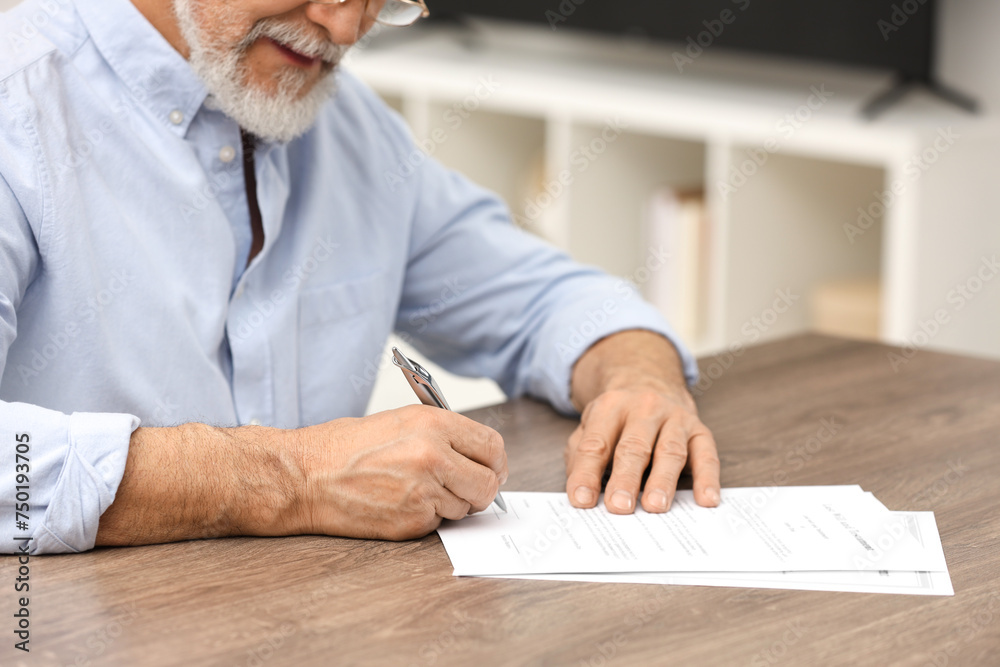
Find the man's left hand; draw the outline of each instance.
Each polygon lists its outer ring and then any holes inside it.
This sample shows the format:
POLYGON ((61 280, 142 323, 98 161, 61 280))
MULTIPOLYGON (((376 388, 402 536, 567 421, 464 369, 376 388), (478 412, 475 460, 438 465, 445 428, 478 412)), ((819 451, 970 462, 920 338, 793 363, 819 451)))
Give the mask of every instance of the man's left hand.
POLYGON ((581 423, 570 437, 565 453, 567 472, 567 491, 572 505, 582 508, 593 507, 597 501, 605 468, 611 463, 611 474, 605 490, 605 505, 611 513, 628 514, 634 510, 645 470, 653 461, 640 501, 647 512, 664 512, 669 509, 682 471, 689 465, 693 476, 694 498, 699 505, 713 507, 719 504, 720 466, 715 441, 710 431, 699 419, 694 401, 687 389, 679 356, 671 343, 658 334, 646 331, 625 331, 608 337, 593 345, 578 361, 573 371, 572 392, 574 403, 582 412, 581 423))

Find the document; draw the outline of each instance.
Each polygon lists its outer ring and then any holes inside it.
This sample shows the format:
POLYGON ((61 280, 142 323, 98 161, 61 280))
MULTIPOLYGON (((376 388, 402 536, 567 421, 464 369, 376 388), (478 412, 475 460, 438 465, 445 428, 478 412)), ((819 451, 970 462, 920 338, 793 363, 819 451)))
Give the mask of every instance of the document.
MULTIPOLYGON (((509 578, 581 582, 708 586, 873 593, 952 596, 954 592, 948 572, 882 571, 776 572, 692 572, 576 574, 544 574, 494 575, 495 578, 509 578)), ((913 536, 922 544, 939 545, 940 541, 933 512, 897 512, 913 536)))
POLYGON ((771 487, 722 489, 720 507, 706 509, 695 504, 692 491, 678 491, 669 513, 651 514, 639 508, 632 515, 612 515, 602 505, 587 510, 573 509, 564 493, 504 492, 508 507, 507 514, 491 509, 456 522, 444 522, 438 530, 457 575, 595 574, 628 573, 743 573, 895 571, 916 572, 947 572, 946 564, 939 540, 919 541, 904 515, 894 513, 857 486, 837 487, 771 487))

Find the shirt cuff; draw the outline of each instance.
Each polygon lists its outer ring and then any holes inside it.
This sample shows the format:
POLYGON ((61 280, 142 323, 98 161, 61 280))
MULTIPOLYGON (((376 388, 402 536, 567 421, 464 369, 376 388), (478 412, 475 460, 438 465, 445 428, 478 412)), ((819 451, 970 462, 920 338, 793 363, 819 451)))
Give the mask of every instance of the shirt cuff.
POLYGON ((131 434, 141 423, 137 417, 125 414, 85 413, 73 413, 68 419, 68 444, 64 461, 53 490, 41 525, 35 532, 29 553, 61 553, 85 551, 94 548, 100 517, 113 502, 124 472, 131 434))
POLYGON ((612 334, 635 329, 646 330, 661 334, 675 347, 681 359, 686 380, 689 388, 698 381, 697 361, 660 313, 649 303, 645 302, 631 283, 621 280, 616 283, 607 282, 602 289, 591 290, 587 295, 562 308, 545 325, 538 357, 541 361, 540 373, 535 376, 527 392, 549 401, 557 411, 569 416, 579 416, 570 399, 572 369, 581 356, 596 342, 612 334))

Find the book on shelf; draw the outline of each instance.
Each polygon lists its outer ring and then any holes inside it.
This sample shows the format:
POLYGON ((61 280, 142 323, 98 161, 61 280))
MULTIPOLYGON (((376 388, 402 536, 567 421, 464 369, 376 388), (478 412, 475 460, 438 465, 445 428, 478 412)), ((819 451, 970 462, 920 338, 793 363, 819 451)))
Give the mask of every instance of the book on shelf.
POLYGON ((644 237, 648 247, 642 256, 648 258, 649 279, 643 286, 646 298, 662 312, 682 339, 690 343, 698 340, 704 331, 707 290, 709 227, 703 190, 662 187, 655 190, 650 197, 646 208, 644 224, 644 237))
POLYGON ((826 281, 814 287, 810 296, 811 316, 811 328, 820 333, 851 338, 870 340, 877 340, 879 336, 881 301, 880 281, 877 277, 826 281))

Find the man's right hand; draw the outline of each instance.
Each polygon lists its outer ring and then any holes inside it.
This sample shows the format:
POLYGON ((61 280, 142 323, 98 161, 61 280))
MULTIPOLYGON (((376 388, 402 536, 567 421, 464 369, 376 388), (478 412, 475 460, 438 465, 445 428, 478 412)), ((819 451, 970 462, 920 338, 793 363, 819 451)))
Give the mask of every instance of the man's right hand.
POLYGON ((305 480, 302 492, 305 532, 340 536, 400 540, 421 537, 435 530, 443 518, 458 519, 489 507, 508 474, 503 440, 496 431, 459 414, 433 407, 415 405, 354 419, 340 419, 294 432, 299 448, 305 480))
POLYGON ((101 515, 96 542, 97 546, 123 546, 236 535, 268 536, 310 534, 401 540, 423 536, 434 530, 443 518, 456 519, 489 506, 508 473, 503 441, 498 432, 454 412, 426 406, 410 406, 356 419, 340 419, 314 426, 292 430, 261 427, 218 428, 196 423, 166 428, 139 428, 133 433, 123 477, 111 506, 101 515))

